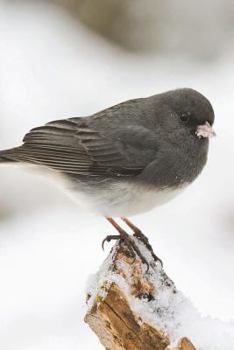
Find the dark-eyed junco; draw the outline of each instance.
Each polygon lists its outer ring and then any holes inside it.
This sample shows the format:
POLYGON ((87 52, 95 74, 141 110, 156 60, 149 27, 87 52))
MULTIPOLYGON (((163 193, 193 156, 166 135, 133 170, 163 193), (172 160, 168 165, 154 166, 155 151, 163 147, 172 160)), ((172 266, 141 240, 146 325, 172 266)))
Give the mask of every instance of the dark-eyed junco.
MULTIPOLYGON (((60 175, 63 185, 75 199, 92 210, 108 218, 111 223, 115 226, 123 237, 124 232, 112 218, 116 216, 122 218, 149 210, 168 201, 179 193, 199 175, 205 165, 207 158, 209 137, 215 134, 212 128, 214 120, 214 111, 209 101, 200 93, 192 89, 186 88, 166 92, 149 97, 130 100, 119 104, 87 117, 76 117, 63 120, 52 121, 44 126, 32 129, 25 137, 21 146, 0 152, 0 162, 20 162, 33 164, 46 167, 56 174, 60 175)), ((140 233, 129 220, 124 220, 136 233, 140 233)))

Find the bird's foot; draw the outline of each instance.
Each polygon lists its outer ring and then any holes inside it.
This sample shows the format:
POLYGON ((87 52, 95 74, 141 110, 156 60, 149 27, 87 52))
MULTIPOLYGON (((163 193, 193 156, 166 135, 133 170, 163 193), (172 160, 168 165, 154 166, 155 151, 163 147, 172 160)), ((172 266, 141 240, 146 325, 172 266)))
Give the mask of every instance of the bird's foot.
POLYGON ((148 272, 149 268, 149 264, 145 257, 143 255, 135 242, 131 236, 126 232, 111 218, 107 218, 110 223, 118 230, 119 234, 120 235, 110 235, 105 238, 102 243, 102 247, 104 248, 105 243, 114 240, 119 240, 123 242, 125 244, 129 251, 131 257, 135 259, 137 255, 143 263, 147 266, 147 271, 145 272, 148 272))
POLYGON ((137 255, 143 263, 146 264, 147 268, 147 273, 149 269, 149 265, 147 261, 141 252, 137 245, 134 241, 130 235, 123 230, 120 235, 109 235, 103 240, 102 245, 103 250, 106 242, 110 242, 113 240, 119 240, 125 244, 128 249, 130 257, 131 257, 135 259, 137 255))
POLYGON ((121 238, 121 236, 119 235, 107 235, 103 241, 102 242, 102 247, 103 251, 105 248, 105 244, 106 242, 108 243, 114 240, 120 240, 121 238))
POLYGON ((132 229, 134 233, 133 236, 139 239, 146 247, 151 253, 152 256, 155 262, 160 262, 161 266, 163 266, 163 263, 161 259, 155 254, 151 245, 149 242, 148 238, 143 233, 140 229, 133 224, 130 220, 126 218, 122 218, 123 221, 132 229))

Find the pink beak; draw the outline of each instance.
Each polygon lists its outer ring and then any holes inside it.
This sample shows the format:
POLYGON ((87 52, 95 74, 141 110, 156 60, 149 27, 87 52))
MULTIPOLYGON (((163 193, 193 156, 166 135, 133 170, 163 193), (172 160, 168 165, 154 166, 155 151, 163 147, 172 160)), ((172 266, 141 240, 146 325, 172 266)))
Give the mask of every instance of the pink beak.
POLYGON ((216 136, 216 134, 214 130, 213 130, 211 125, 207 122, 205 124, 201 125, 200 124, 197 128, 196 135, 200 138, 208 138, 216 136))

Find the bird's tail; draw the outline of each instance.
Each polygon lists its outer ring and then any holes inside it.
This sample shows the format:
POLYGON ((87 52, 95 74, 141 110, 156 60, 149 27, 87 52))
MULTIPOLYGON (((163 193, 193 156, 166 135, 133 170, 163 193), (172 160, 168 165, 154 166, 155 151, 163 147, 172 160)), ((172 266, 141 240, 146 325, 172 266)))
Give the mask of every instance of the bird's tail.
POLYGON ((8 149, 10 150, 6 150, 0 151, 0 163, 5 163, 14 162, 17 160, 12 159, 10 156, 12 149, 8 149))

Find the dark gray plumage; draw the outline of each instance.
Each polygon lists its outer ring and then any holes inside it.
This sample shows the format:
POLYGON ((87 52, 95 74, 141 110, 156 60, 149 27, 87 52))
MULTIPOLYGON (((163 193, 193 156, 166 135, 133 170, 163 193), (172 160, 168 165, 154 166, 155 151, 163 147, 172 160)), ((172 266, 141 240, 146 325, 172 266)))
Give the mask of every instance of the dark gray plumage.
MULTIPOLYGON (((139 186, 139 192, 150 191, 159 192, 166 189, 175 189, 182 187, 191 182, 197 177, 206 163, 208 148, 208 138, 212 133, 211 127, 214 121, 214 113, 211 104, 203 95, 192 89, 179 89, 149 97, 126 101, 88 117, 72 118, 50 122, 44 126, 33 129, 24 137, 24 144, 19 147, 0 152, 0 161, 22 162, 45 166, 63 175, 68 182, 71 191, 86 193, 94 203, 100 202, 103 196, 103 203, 97 206, 97 210, 105 215, 109 214, 108 210, 101 210, 103 206, 108 206, 111 214, 112 204, 116 208, 125 200, 134 207, 134 201, 144 200, 144 196, 124 195, 122 199, 115 201, 115 196, 120 196, 126 186, 139 186), (105 196, 104 191, 113 191, 112 195, 105 196), (121 183, 122 192, 118 190, 121 183)), ((117 211, 113 211, 113 215, 119 215, 117 211)), ((140 210, 132 210, 133 214, 140 210)))

